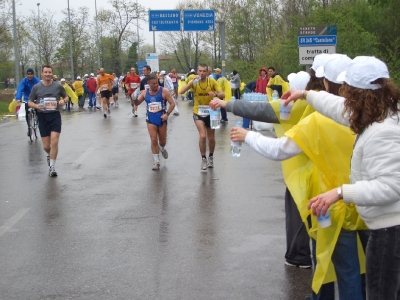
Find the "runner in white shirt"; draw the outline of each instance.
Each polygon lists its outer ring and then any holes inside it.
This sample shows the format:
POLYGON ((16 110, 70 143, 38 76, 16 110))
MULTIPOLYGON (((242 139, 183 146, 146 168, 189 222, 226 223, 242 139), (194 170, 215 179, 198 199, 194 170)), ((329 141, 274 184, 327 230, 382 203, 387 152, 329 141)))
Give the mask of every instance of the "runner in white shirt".
POLYGON ((166 71, 162 70, 160 73, 160 82, 163 81, 163 84, 164 88, 168 90, 168 91, 171 95, 175 103, 175 105, 173 115, 178 116, 179 114, 175 92, 175 89, 173 83, 171 79, 166 73, 166 71))

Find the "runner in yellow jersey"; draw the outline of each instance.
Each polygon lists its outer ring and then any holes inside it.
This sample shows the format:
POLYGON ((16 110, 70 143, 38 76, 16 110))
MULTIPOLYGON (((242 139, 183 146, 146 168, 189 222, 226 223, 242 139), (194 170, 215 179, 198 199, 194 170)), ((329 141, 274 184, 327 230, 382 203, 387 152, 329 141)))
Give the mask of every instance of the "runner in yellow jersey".
POLYGON ((213 168, 213 154, 215 147, 214 129, 211 129, 210 123, 209 104, 214 97, 222 99, 226 96, 218 84, 214 79, 207 77, 208 67, 204 64, 199 64, 196 77, 188 82, 189 83, 180 89, 179 93, 183 94, 191 88, 194 90, 194 99, 193 116, 195 124, 199 133, 199 147, 202 158, 201 169, 205 170, 208 168, 213 168), (208 139, 209 155, 208 161, 206 155, 207 141, 208 139))

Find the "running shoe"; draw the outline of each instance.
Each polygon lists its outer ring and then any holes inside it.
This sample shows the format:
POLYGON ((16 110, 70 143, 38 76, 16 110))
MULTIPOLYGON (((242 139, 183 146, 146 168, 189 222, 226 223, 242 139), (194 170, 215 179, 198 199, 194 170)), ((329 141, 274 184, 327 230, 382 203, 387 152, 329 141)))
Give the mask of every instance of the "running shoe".
POLYGON ((107 114, 105 113, 103 114, 104 118, 107 118, 107 114))
POLYGON ((287 266, 300 268, 303 269, 311 269, 312 267, 312 265, 305 265, 293 264, 286 261, 285 260, 285 265, 287 266))
POLYGON ((54 177, 58 176, 57 172, 55 170, 54 166, 51 166, 49 169, 49 175, 50 177, 54 177))
POLYGON ((162 152, 161 150, 161 153, 164 159, 167 159, 168 157, 168 153, 166 149, 165 148, 162 152))
POLYGON ((175 116, 179 116, 179 112, 174 112, 173 115, 175 116))
POLYGON ((201 168, 203 170, 207 170, 207 159, 205 158, 202 159, 201 168))
POLYGON ((154 162, 152 169, 153 170, 159 170, 160 168, 160 163, 156 162, 154 162))
POLYGON ((134 116, 137 117, 138 117, 138 115, 136 111, 135 110, 134 116))
POLYGON ((100 110, 101 108, 102 107, 96 106, 96 109, 100 110))
POLYGON ((208 159, 207 163, 207 167, 209 168, 213 168, 214 167, 213 162, 213 156, 210 156, 208 159))
POLYGON ((136 108, 132 107, 132 112, 134 116, 135 114, 135 109, 136 108))
POLYGON ((47 161, 49 168, 50 166, 50 157, 51 156, 47 155, 47 161))

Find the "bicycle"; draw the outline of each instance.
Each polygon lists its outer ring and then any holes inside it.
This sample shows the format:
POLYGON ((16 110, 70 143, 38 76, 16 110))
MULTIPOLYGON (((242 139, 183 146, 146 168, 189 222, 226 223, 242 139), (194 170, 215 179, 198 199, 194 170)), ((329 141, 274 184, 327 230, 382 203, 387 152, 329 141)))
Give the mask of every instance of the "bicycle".
POLYGON ((32 108, 29 108, 28 111, 28 134, 31 141, 32 142, 37 139, 38 118, 37 115, 36 110, 32 108))

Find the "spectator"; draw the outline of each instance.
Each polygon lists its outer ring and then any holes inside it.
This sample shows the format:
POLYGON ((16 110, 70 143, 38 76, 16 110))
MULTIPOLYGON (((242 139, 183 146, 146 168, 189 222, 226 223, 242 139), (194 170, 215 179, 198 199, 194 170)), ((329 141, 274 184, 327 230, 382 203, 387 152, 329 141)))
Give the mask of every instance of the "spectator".
POLYGON ((269 79, 268 75, 267 77, 268 71, 265 66, 259 70, 259 75, 260 75, 256 82, 256 86, 255 91, 257 93, 265 94, 267 93, 266 91, 269 80, 269 79))
POLYGON ((83 85, 83 81, 82 81, 80 76, 77 76, 77 77, 76 81, 72 84, 74 91, 75 89, 75 94, 77 95, 78 99, 78 106, 82 108, 84 107, 84 102, 83 98, 84 90, 83 85))
POLYGON ((236 100, 239 100, 240 98, 240 90, 241 82, 240 77, 237 71, 235 70, 233 70, 232 74, 233 76, 230 81, 231 81, 232 85, 233 93, 232 93, 236 100))
POLYGON ((89 102, 88 106, 89 108, 96 107, 96 99, 97 101, 96 93, 97 85, 94 73, 91 73, 89 78, 86 83, 86 86, 88 90, 89 96, 89 102))
POLYGON ((283 93, 287 91, 289 88, 289 86, 287 82, 283 80, 281 76, 277 73, 276 72, 274 67, 269 67, 268 70, 268 77, 270 78, 267 87, 267 93, 271 101, 271 97, 274 89, 275 90, 279 93, 279 97, 281 97, 283 93))
POLYGON ((256 81, 252 81, 247 84, 246 85, 244 89, 245 91, 245 93, 251 93, 256 91, 256 81))

